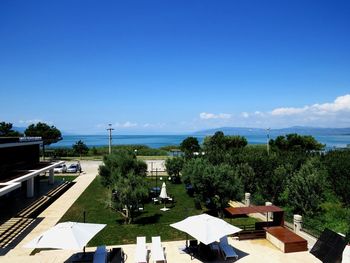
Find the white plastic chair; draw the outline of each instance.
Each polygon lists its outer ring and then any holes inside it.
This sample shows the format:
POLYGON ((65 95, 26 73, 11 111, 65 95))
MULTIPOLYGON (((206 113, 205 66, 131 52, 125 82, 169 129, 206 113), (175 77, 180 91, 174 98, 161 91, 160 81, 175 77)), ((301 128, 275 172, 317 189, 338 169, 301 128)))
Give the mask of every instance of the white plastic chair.
POLYGON ((146 245, 146 237, 142 236, 144 237, 137 237, 136 249, 136 253, 135 257, 136 259, 136 263, 146 263, 148 262, 147 258, 148 254, 148 251, 146 245))

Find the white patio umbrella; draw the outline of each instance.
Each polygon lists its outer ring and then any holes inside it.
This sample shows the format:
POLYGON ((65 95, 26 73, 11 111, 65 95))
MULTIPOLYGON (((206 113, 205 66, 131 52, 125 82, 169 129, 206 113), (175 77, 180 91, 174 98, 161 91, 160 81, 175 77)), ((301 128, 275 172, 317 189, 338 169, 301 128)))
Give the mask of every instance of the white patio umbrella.
POLYGON ((79 249, 83 249, 90 239, 93 237, 107 225, 103 224, 79 223, 77 222, 64 222, 56 225, 28 243, 23 247, 28 248, 43 248, 66 249, 70 249, 74 250, 79 249))
POLYGON ((166 186, 165 182, 163 182, 161 190, 159 197, 164 199, 168 198, 167 191, 166 190, 166 186))
POLYGON ((190 235, 206 245, 211 243, 217 241, 224 236, 236 233, 243 230, 230 224, 221 219, 211 216, 207 214, 202 214, 200 215, 187 217, 187 218, 179 222, 169 225, 190 235))
MULTIPOLYGON (((161 190, 159 197, 163 199, 163 200, 165 199, 169 198, 168 197, 166 189, 166 185, 165 182, 163 182, 161 190)), ((163 203, 164 201, 164 208, 162 208, 159 210, 166 211, 170 209, 168 208, 166 208, 164 200, 163 203)))

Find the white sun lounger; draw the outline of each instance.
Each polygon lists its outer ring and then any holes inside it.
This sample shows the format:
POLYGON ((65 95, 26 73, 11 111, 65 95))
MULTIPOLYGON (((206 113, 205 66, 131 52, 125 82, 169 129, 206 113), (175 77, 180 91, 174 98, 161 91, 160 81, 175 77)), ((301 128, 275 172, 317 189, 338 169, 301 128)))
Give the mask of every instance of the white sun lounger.
POLYGON ((147 258, 148 254, 148 251, 146 245, 146 237, 142 236, 144 237, 137 237, 136 249, 135 260, 136 263, 146 263, 148 262, 147 258))
POLYGON ((161 241, 160 236, 155 236, 157 237, 152 237, 152 249, 151 251, 153 262, 166 262, 164 250, 161 244, 161 241))
POLYGON ((227 236, 223 236, 225 237, 220 238, 220 242, 219 244, 220 250, 224 257, 226 261, 227 259, 228 258, 233 258, 238 259, 238 255, 237 254, 231 245, 228 244, 228 241, 227 236))

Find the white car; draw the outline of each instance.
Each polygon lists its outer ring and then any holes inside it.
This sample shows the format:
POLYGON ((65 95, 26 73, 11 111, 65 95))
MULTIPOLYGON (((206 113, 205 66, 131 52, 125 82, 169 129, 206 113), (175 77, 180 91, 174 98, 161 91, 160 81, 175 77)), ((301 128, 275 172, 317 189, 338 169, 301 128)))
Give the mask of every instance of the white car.
POLYGON ((65 173, 67 170, 67 168, 65 164, 60 164, 60 165, 54 168, 54 173, 65 173))
POLYGON ((74 173, 81 172, 81 168, 79 164, 72 164, 67 168, 67 172, 70 173, 74 173))

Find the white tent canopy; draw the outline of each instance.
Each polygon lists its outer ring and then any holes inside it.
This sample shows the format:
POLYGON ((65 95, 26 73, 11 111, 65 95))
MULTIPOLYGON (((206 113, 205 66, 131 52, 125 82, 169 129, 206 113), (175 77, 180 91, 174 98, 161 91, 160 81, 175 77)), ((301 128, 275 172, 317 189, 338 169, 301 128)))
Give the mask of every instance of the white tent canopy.
POLYGON ((217 241, 224 236, 236 233, 242 230, 241 229, 230 224, 221 219, 211 216, 207 214, 202 214, 200 215, 187 217, 187 218, 179 222, 170 225, 170 226, 187 233, 201 242, 207 245, 213 242, 217 241))
POLYGON ((107 225, 103 224, 80 223, 76 222, 64 222, 56 225, 47 231, 24 246, 26 248, 44 248, 67 249, 82 249, 89 241, 93 237, 107 225))

